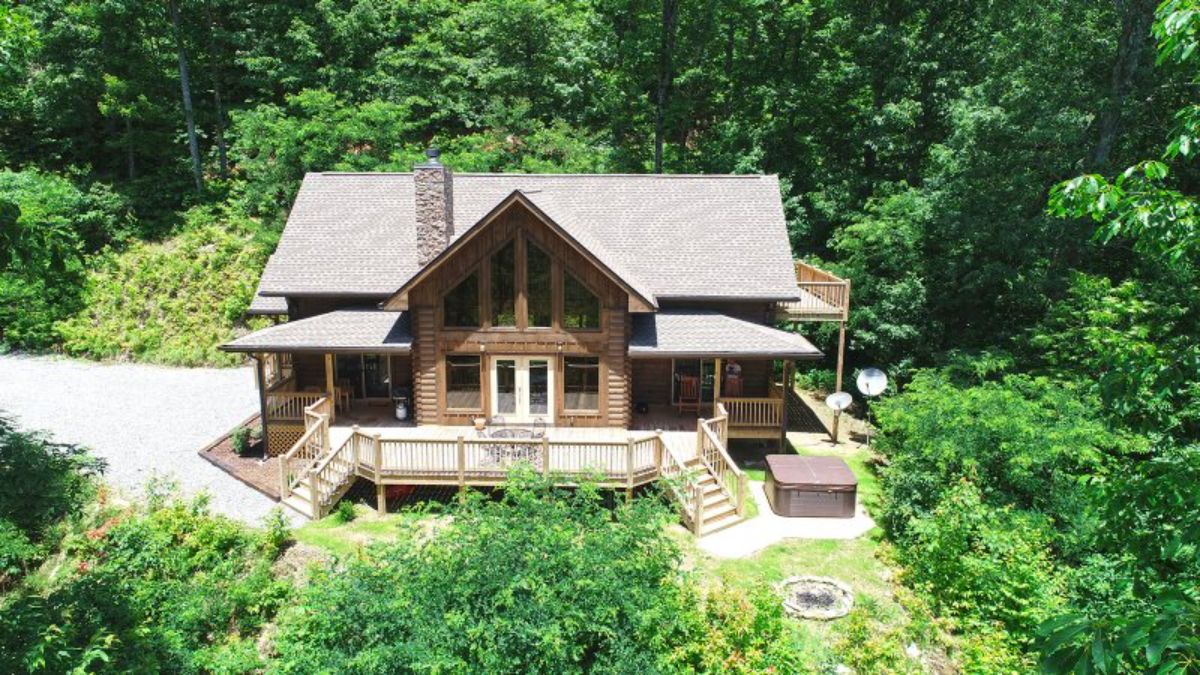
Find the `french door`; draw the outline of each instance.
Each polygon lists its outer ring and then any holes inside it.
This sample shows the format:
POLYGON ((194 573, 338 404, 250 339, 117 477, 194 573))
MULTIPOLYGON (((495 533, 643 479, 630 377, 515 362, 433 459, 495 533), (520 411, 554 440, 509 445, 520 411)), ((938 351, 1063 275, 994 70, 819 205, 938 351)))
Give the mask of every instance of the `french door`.
POLYGON ((553 371, 551 357, 499 356, 492 359, 491 384, 491 413, 493 417, 499 415, 507 421, 526 422, 540 418, 552 423, 554 406, 553 395, 553 371))

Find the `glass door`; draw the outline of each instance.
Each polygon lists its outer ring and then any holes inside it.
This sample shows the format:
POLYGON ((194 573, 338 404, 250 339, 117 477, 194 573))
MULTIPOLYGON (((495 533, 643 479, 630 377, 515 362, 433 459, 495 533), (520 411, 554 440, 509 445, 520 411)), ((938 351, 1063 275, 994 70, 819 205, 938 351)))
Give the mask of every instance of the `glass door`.
POLYGON ((554 409, 552 360, 548 357, 495 357, 492 362, 492 416, 502 416, 506 422, 530 422, 539 418, 551 423, 554 409))

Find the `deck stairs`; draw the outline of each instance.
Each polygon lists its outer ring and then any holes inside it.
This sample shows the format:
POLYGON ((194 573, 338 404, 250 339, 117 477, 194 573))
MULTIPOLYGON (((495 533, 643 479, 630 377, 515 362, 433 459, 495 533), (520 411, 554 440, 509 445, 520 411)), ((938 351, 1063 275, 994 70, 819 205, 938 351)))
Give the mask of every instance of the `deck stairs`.
POLYGON ((313 471, 301 478, 288 497, 282 500, 283 504, 314 521, 329 514, 337 503, 353 485, 357 478, 357 466, 350 458, 335 450, 320 457, 313 463, 313 467, 323 467, 319 472, 313 471))
POLYGON ((744 521, 744 517, 738 514, 733 495, 728 490, 698 457, 693 457, 684 464, 691 475, 690 486, 698 486, 701 496, 701 508, 697 509, 699 513, 699 528, 695 526, 693 513, 686 514, 696 532, 702 537, 736 525, 744 521))

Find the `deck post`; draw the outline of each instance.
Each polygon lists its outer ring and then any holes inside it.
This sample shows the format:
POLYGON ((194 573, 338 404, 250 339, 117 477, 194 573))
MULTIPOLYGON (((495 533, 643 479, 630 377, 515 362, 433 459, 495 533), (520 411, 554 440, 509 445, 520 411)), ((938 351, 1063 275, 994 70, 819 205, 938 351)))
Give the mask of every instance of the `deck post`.
POLYGON ((543 476, 548 478, 550 474, 551 461, 549 451, 550 451, 549 440, 547 436, 543 436, 541 440, 542 458, 542 470, 543 476))
POLYGON ((634 471, 634 440, 632 436, 627 436, 626 451, 626 502, 630 501, 632 498, 634 471))
POLYGON ((264 456, 271 457, 270 438, 267 427, 268 423, 267 402, 267 385, 265 375, 264 358, 266 354, 251 354, 255 362, 256 376, 256 381, 259 395, 260 411, 260 421, 262 433, 262 439, 264 450, 264 456))
POLYGON ((714 363, 714 378, 713 401, 713 417, 718 416, 718 407, 721 396, 721 391, 723 376, 723 368, 722 359, 718 357, 714 363))
POLYGON ((788 419, 788 401, 793 389, 793 362, 790 360, 785 360, 783 370, 783 381, 780 417, 781 424, 780 447, 781 453, 785 450, 787 443, 788 419))
POLYGON ((835 391, 839 392, 843 391, 842 387, 843 383, 844 356, 845 348, 846 322, 844 318, 839 324, 839 333, 838 350, 836 370, 836 378, 835 391))
POLYGON ((703 440, 702 438, 704 425, 706 421, 703 417, 697 420, 696 437, 696 457, 702 461, 703 461, 703 440))
POLYGON ((333 353, 325 353, 324 358, 326 386, 326 391, 331 404, 329 410, 329 418, 331 422, 336 420, 336 392, 334 383, 333 353))
POLYGON ((694 502, 693 519, 693 530, 696 537, 700 538, 702 529, 704 506, 704 500, 703 489, 697 484, 692 486, 692 497, 694 502))
POLYGON ((458 483, 460 491, 465 490, 465 466, 466 462, 465 445, 464 437, 460 434, 457 438, 457 453, 458 483))
POLYGON ((382 453, 381 434, 377 432, 372 435, 372 441, 373 461, 375 478, 377 497, 377 510, 380 515, 385 515, 387 507, 386 502, 386 490, 382 480, 382 453))
POLYGON ((656 437, 655 452, 655 462, 656 476, 662 476, 663 456, 664 450, 663 429, 655 429, 654 432, 656 437))
POLYGON ((280 500, 286 499, 291 496, 289 480, 288 479, 288 460, 285 453, 279 456, 280 500))
POLYGON ((738 495, 736 505, 736 512, 739 517, 745 517, 745 501, 749 493, 748 484, 748 479, 747 474, 741 473, 738 477, 738 495))

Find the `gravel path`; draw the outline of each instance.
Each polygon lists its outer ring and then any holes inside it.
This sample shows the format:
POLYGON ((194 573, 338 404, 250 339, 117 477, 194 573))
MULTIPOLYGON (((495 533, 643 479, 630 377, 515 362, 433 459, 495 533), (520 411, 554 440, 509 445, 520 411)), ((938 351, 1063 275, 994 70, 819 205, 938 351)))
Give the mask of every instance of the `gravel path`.
POLYGON ((106 482, 131 494, 140 494, 147 480, 155 473, 173 478, 187 497, 204 490, 210 494, 213 510, 255 525, 277 504, 200 458, 196 451, 253 413, 258 405, 252 369, 188 369, 129 364, 105 364, 61 358, 0 355, 0 414, 12 415, 23 429, 48 431, 59 441, 83 445, 107 460, 106 482))

